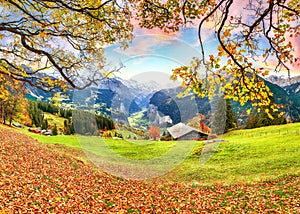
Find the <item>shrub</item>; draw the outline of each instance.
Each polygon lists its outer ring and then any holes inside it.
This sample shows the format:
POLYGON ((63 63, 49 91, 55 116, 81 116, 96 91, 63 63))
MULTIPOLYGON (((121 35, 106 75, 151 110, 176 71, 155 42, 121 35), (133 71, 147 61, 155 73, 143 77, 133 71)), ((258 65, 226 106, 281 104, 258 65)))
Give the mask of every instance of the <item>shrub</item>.
POLYGON ((59 134, 58 133, 58 132, 56 124, 55 123, 52 129, 52 133, 54 136, 59 134))
POLYGON ((161 136, 160 141, 166 141, 166 139, 167 141, 166 136, 161 136))
POLYGON ((192 151, 192 155, 197 155, 198 156, 202 154, 203 146, 201 146, 196 148, 192 151))

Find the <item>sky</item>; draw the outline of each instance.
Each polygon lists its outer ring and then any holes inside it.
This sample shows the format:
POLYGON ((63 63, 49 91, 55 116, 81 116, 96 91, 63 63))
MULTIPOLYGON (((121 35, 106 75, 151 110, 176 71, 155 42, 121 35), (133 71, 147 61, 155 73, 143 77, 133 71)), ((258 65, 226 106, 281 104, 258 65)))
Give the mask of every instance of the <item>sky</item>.
MULTIPOLYGON (((158 82, 163 86, 171 85, 174 86, 169 79, 169 77, 172 73, 172 69, 179 67, 183 65, 188 65, 192 58, 201 56, 199 42, 196 28, 186 28, 175 34, 168 35, 158 30, 152 30, 148 31, 144 30, 138 30, 135 34, 135 36, 132 42, 127 49, 123 50, 115 45, 107 47, 105 51, 107 62, 110 67, 118 67, 121 63, 123 67, 116 75, 124 79, 135 79, 136 75, 141 82, 146 82, 152 80, 158 82)), ((204 35, 204 39, 205 51, 207 52, 206 56, 217 53, 217 42, 214 36, 211 32, 208 31, 203 33, 204 35)), ((273 71, 276 62, 272 63, 266 64, 261 63, 257 66, 262 66, 273 71)), ((270 72, 270 75, 274 75, 287 77, 287 72, 282 72, 278 73, 274 72, 270 72)), ((291 76, 295 76, 300 75, 297 71, 296 67, 292 68, 291 76)), ((300 48, 296 46, 296 53, 300 52, 300 48)), ((176 85, 180 85, 178 81, 176 85)))
MULTIPOLYGON (((181 66, 182 65, 188 65, 192 58, 201 56, 198 35, 198 25, 183 28, 178 32, 169 34, 165 33, 158 29, 147 30, 136 27, 134 33, 135 36, 128 49, 122 50, 115 45, 107 47, 105 51, 109 66, 113 67, 121 64, 124 66, 117 75, 122 78, 129 79, 133 78, 137 75, 139 75, 140 80, 144 73, 148 73, 145 76, 145 81, 152 78, 149 72, 153 72, 152 80, 163 81, 169 82, 168 78, 171 74, 173 69, 181 66), (167 74, 169 75, 159 75, 159 73, 167 74)), ((211 24, 207 22, 202 33, 204 47, 207 57, 210 54, 217 54, 217 48, 218 44, 213 31, 211 24)), ((264 67, 270 70, 270 75, 274 75, 287 77, 288 76, 287 72, 283 72, 277 73, 273 71, 277 63, 271 61, 267 64, 258 62, 257 67, 264 67)), ((296 38, 287 38, 293 42, 296 55, 300 56, 300 37, 296 38)), ((295 76, 300 75, 299 67, 292 65, 291 68, 291 76, 295 76)), ((242 12, 238 9, 241 5, 234 5, 233 9, 238 8, 233 12, 237 14, 242 12)))
MULTIPOLYGON (((173 85, 169 78, 172 73, 172 69, 177 68, 183 65, 189 65, 189 64, 193 57, 200 57, 200 49, 197 32, 196 28, 190 28, 192 27, 183 29, 179 32, 170 34, 167 34, 159 30, 149 30, 139 29, 135 30, 135 36, 132 42, 127 49, 123 50, 116 45, 113 45, 106 48, 105 53, 107 60, 108 67, 112 68, 117 67, 122 63, 123 67, 116 75, 125 79, 138 79, 143 82, 147 82, 149 80, 153 80, 163 85, 163 81, 167 85, 173 85)), ((211 50, 216 50, 216 43, 214 37, 205 36, 206 47, 211 47, 211 50)), ((179 81, 175 84, 179 85, 179 81)))

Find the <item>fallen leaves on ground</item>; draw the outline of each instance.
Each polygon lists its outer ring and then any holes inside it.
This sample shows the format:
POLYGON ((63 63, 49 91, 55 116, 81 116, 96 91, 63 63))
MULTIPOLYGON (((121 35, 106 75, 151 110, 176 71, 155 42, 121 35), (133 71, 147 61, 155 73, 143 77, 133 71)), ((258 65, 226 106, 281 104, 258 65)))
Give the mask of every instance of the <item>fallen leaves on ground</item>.
POLYGON ((218 185, 191 187, 187 187, 179 183, 168 184, 167 182, 154 182, 132 181, 114 177, 95 169, 92 164, 88 164, 71 156, 56 151, 55 145, 44 145, 14 131, 0 129, 0 213, 35 213, 39 212, 48 213, 165 213, 198 213, 205 212, 230 213, 234 212, 241 213, 264 213, 268 212, 295 213, 300 213, 300 181, 299 176, 287 176, 272 181, 250 184, 239 184, 228 186, 218 185))

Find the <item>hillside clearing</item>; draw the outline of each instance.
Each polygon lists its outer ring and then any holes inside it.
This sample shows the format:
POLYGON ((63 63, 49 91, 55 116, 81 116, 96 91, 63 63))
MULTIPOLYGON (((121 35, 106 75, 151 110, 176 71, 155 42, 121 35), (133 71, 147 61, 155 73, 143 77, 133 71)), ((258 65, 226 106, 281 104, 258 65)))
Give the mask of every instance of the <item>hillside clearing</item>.
MULTIPOLYGON (((238 182, 249 182, 266 180, 271 179, 288 174, 299 174, 300 172, 300 123, 295 123, 279 126, 272 126, 248 130, 241 130, 228 133, 222 139, 226 141, 215 146, 218 148, 213 153, 208 161, 204 164, 199 164, 200 155, 191 155, 185 160, 183 164, 178 167, 172 175, 175 180, 192 181, 203 183, 225 182, 231 184, 238 182)), ((203 146, 199 145, 200 150, 203 146)))

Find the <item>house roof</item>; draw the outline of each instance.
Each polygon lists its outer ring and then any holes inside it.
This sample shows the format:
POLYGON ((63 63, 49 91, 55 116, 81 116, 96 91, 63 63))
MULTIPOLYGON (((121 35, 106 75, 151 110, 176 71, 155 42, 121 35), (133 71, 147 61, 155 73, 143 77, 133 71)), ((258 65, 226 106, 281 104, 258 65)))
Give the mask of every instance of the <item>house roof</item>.
POLYGON ((167 130, 172 136, 172 137, 176 139, 189 133, 193 131, 207 135, 207 134, 198 130, 194 128, 189 126, 182 123, 179 123, 169 128, 167 128, 167 130))

